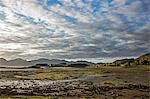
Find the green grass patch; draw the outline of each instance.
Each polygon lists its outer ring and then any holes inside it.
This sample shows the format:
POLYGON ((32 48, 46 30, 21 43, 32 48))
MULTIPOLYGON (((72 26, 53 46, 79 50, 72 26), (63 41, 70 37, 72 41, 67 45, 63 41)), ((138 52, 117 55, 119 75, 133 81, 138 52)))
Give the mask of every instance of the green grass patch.
POLYGON ((45 79, 56 80, 65 80, 74 79, 76 76, 80 76, 76 73, 72 73, 62 72, 49 72, 45 73, 39 73, 27 76, 20 76, 16 75, 15 78, 20 79, 40 79, 41 80, 45 79))

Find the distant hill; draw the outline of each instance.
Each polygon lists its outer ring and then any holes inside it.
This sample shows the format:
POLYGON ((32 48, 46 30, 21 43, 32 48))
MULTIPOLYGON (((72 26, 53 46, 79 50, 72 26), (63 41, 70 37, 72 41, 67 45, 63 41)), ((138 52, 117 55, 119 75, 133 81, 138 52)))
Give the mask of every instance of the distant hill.
POLYGON ((6 65, 7 61, 6 59, 2 58, 0 58, 0 65, 6 65))
POLYGON ((135 59, 127 59, 117 60, 112 63, 112 65, 117 66, 132 66, 145 65, 149 65, 150 67, 150 53, 146 53, 148 54, 145 54, 135 59))
POLYGON ((112 63, 112 65, 117 66, 121 66, 130 65, 130 63, 134 62, 134 59, 124 59, 120 60, 117 60, 112 63))
POLYGON ((93 65, 94 63, 86 61, 81 61, 83 60, 79 61, 72 61, 68 63, 73 65, 74 64, 84 64, 89 65, 93 65))
POLYGON ((150 53, 146 53, 148 54, 145 54, 141 56, 134 60, 133 64, 140 65, 150 65, 150 53))
POLYGON ((52 59, 52 60, 41 58, 42 59, 27 61, 20 58, 18 58, 13 60, 9 60, 9 61, 3 58, 0 58, 0 66, 32 66, 38 64, 57 64, 55 65, 60 64, 83 64, 90 65, 94 64, 94 63, 86 61, 68 61, 64 60, 52 59))
POLYGON ((45 64, 43 63, 50 64, 60 64, 64 63, 65 64, 69 64, 69 62, 65 60, 52 59, 52 60, 41 58, 41 59, 29 61, 34 65, 37 64, 45 64))
POLYGON ((27 61, 20 58, 15 59, 13 60, 7 61, 6 59, 2 58, 0 58, 0 66, 27 66, 32 65, 32 63, 27 61))
POLYGON ((32 65, 32 63, 27 61, 20 58, 12 60, 11 60, 7 62, 7 65, 12 66, 27 66, 32 65))
POLYGON ((137 58, 133 59, 135 58, 127 59, 115 60, 114 62, 110 63, 97 63, 96 65, 97 67, 102 66, 116 66, 127 67, 142 66, 150 66, 150 53, 145 53, 147 54, 142 55, 137 58))

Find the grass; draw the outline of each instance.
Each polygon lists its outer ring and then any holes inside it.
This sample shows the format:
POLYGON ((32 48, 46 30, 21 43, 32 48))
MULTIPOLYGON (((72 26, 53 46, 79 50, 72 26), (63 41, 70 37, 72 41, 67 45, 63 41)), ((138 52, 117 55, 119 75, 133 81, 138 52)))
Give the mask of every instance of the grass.
MULTIPOLYGON (((100 70, 93 68, 94 69, 84 68, 53 68, 53 69, 48 71, 48 70, 45 72, 41 72, 33 73, 29 75, 14 75, 14 78, 19 79, 38 79, 43 80, 43 79, 58 80, 68 80, 75 79, 82 75, 87 74, 100 73, 100 70)), ((43 71, 45 71, 44 68, 43 71)))
POLYGON ((64 72, 47 72, 45 73, 39 73, 27 76, 17 76, 16 74, 15 78, 22 79, 38 79, 43 80, 44 79, 57 80, 67 80, 72 79, 76 76, 78 76, 78 74, 73 73, 75 74, 71 74, 64 72))
POLYGON ((3 79, 37 79, 42 80, 46 79, 53 80, 67 80, 76 79, 81 76, 84 75, 92 75, 96 74, 113 73, 117 73, 121 74, 126 73, 136 73, 149 72, 150 69, 148 68, 144 68, 146 67, 142 68, 143 67, 138 68, 139 67, 131 68, 116 67, 104 66, 99 66, 101 67, 96 67, 80 68, 58 68, 42 69, 41 71, 41 69, 34 71, 28 71, 20 72, 22 71, 15 72, 17 71, 13 72, 14 71, 8 72, 0 72, 0 78, 3 79))
MULTIPOLYGON (((45 70, 43 69, 42 71, 40 70, 36 72, 31 73, 29 72, 25 72, 21 74, 20 72, 18 73, 14 73, 14 75, 11 71, 11 78, 20 79, 37 79, 41 80, 45 79, 56 80, 66 80, 75 79, 85 74, 87 75, 94 74, 112 73, 124 73, 145 72, 149 71, 149 68, 131 68, 115 67, 111 67, 104 66, 100 67, 96 67, 98 68, 93 67, 85 68, 55 68, 47 70, 45 70)), ((7 78, 3 73, 2 79, 3 77, 7 78)), ((8 75, 7 73, 6 75, 8 75)))
POLYGON ((62 74, 59 74, 50 72, 48 73, 40 73, 27 76, 15 76, 16 78, 23 79, 46 79, 59 80, 64 80, 66 76, 67 75, 62 74))

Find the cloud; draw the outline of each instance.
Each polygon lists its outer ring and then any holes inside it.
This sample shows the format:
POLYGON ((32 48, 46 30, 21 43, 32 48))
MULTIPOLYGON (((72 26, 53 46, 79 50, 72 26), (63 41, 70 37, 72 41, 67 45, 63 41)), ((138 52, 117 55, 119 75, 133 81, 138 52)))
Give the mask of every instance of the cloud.
POLYGON ((47 58, 74 59, 97 59, 107 57, 115 58, 116 57, 125 57, 136 56, 140 54, 145 53, 150 51, 149 47, 150 19, 149 20, 150 14, 149 0, 136 0, 132 1, 128 0, 1 0, 0 3, 0 54, 1 56, 9 59, 19 57, 27 59, 47 58))

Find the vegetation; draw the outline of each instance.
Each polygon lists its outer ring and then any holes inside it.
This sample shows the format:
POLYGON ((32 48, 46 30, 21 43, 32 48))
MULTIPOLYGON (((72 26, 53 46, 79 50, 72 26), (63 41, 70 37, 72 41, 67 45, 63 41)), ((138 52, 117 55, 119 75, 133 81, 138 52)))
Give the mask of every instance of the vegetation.
POLYGON ((127 59, 117 60, 111 63, 103 63, 95 65, 99 67, 100 66, 112 66, 127 67, 141 67, 142 66, 143 67, 150 66, 150 53, 146 53, 148 54, 145 54, 135 59, 127 59))
MULTIPOLYGON (((40 73, 27 76, 15 76, 16 78, 23 79, 44 79, 57 80, 65 80, 69 79, 70 75, 69 76, 65 73, 53 72, 49 72, 45 73, 40 73)), ((71 78, 70 77, 70 79, 71 79, 71 78)))

